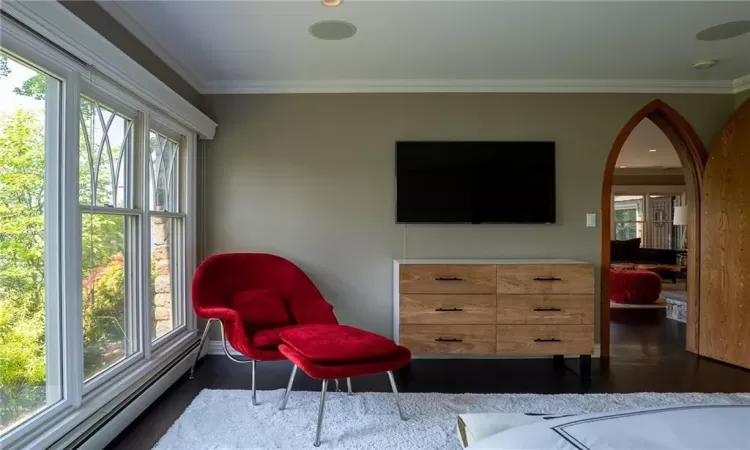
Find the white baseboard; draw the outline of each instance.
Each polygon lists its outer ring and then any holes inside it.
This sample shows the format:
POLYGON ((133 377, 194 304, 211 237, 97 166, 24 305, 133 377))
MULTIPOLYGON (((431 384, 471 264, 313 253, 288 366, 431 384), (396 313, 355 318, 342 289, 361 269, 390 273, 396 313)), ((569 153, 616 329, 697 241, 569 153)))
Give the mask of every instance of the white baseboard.
MULTIPOLYGON (((204 354, 211 355, 224 355, 224 349, 221 341, 208 341, 205 345, 207 350, 204 354)), ((496 356, 462 356, 458 357, 453 355, 446 355, 439 357, 443 359, 455 359, 459 358, 476 359, 519 359, 518 357, 496 356)), ((594 358, 600 358, 601 354, 601 348, 600 344, 595 344, 592 356, 594 358)), ((234 356, 241 356, 241 354, 234 349, 228 344, 229 352, 234 356)), ((424 356, 422 357, 415 357, 415 359, 438 359, 433 356, 424 356)), ((529 358, 535 359, 539 357, 530 357, 529 358)), ((578 356, 568 356, 573 358, 578 356)))

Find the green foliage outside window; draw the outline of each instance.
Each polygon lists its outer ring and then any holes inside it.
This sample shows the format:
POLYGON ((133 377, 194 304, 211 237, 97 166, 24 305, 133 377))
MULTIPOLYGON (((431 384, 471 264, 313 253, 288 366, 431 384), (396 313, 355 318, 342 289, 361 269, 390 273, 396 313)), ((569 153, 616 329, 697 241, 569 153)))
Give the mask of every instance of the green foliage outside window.
MULTIPOLYGON (((58 369, 46 367, 45 342, 44 241, 44 171, 45 149, 43 121, 35 112, 20 108, 0 116, 0 430, 46 404, 46 371, 58 369)), ((84 214, 82 220, 83 242, 83 309, 84 373, 89 377, 123 356, 125 339, 124 282, 125 268, 123 250, 125 217, 115 215, 84 214)), ((14 93, 34 98, 44 98, 45 76, 38 75, 26 80, 14 93)), ((9 75, 11 69, 5 58, 0 57, 0 77, 9 75)), ((81 187, 90 186, 88 169, 81 171, 81 187)), ((104 176, 98 182, 111 192, 111 180, 104 176)))

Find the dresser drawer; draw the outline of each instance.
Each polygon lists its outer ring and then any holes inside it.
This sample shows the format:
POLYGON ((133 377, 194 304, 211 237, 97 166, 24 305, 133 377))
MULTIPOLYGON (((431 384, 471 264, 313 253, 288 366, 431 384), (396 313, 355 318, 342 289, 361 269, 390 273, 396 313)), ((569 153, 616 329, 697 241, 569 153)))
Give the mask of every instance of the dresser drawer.
POLYGON ((494 324, 497 313, 496 306, 496 294, 404 294, 399 297, 400 323, 409 324, 494 324))
POLYGON ((494 265, 454 265, 401 265, 400 270, 399 288, 401 293, 408 294, 445 294, 449 293, 466 294, 490 294, 496 292, 496 270, 494 265))
POLYGON ((537 294, 523 295, 511 295, 497 294, 497 324, 593 324, 594 306, 594 295, 537 294))
POLYGON ((589 354, 593 353, 594 341, 594 331, 592 325, 497 325, 497 353, 511 355, 556 355, 589 354))
POLYGON ((496 347, 496 325, 400 325, 400 344, 408 348, 414 354, 449 354, 453 353, 468 354, 494 354, 496 347))
POLYGON ((497 294, 594 294, 594 280, 593 267, 589 265, 575 264, 545 265, 497 265, 497 294))

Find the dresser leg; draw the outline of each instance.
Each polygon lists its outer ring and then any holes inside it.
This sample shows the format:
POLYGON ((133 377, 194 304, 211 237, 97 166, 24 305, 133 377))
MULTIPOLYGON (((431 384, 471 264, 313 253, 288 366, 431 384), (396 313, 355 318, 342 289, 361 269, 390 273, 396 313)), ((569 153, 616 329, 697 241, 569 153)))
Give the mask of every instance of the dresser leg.
POLYGON ((580 355, 580 376, 582 381, 591 381, 591 355, 580 355))

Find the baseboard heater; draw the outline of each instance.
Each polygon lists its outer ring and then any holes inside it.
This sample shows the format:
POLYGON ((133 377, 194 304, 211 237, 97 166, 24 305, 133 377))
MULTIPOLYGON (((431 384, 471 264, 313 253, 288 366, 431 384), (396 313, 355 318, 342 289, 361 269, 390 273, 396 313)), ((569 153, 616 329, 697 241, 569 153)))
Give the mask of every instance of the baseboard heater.
POLYGON ((100 449, 104 447, 132 422, 155 401, 169 389, 178 379, 186 374, 188 370, 198 346, 198 341, 196 341, 151 377, 140 387, 122 399, 116 399, 117 404, 106 414, 93 423, 84 422, 50 446, 50 448, 81 449, 100 449), (166 381, 165 377, 174 371, 174 380, 166 386, 152 399, 146 399, 145 394, 161 382, 166 381), (118 425, 111 430, 107 430, 121 414, 128 414, 132 416, 131 420, 118 425), (184 369, 178 366, 185 365, 184 369))

